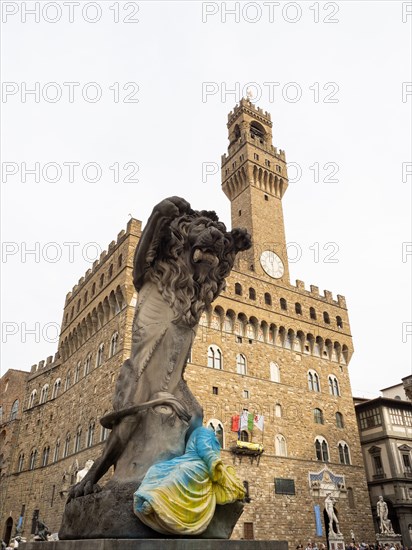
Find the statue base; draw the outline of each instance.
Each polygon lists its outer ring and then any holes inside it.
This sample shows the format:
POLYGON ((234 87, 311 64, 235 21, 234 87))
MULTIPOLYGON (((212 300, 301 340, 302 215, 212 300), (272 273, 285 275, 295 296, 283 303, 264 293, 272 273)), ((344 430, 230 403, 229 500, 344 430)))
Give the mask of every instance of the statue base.
MULTIPOLYGON (((61 526, 59 532, 59 540, 74 540, 80 544, 79 539, 165 539, 165 535, 155 531, 141 522, 133 512, 133 494, 136 489, 136 484, 115 484, 111 483, 110 487, 99 492, 71 500, 65 507, 61 526)), ((200 535, 196 535, 196 539, 229 539, 238 520, 243 511, 244 504, 238 501, 232 504, 217 505, 214 516, 205 532, 200 535)), ((175 535, 171 535, 171 539, 177 539, 175 535)), ((188 539, 192 537, 181 537, 188 539)), ((102 546, 98 548, 107 548, 102 546)))
POLYGON ((90 539, 88 540, 79 540, 48 542, 37 542, 21 543, 18 549, 27 550, 158 550, 160 547, 163 550, 288 550, 288 543, 284 541, 229 540, 185 539, 147 539, 133 540, 127 539, 95 540, 90 539))
POLYGON ((341 534, 334 533, 328 535, 329 549, 330 550, 345 550, 344 536, 341 534))
POLYGON ((376 541, 383 546, 385 546, 385 544, 389 544, 389 546, 396 545, 394 544, 398 543, 402 546, 402 537, 400 534, 392 533, 377 533, 376 536, 376 541))

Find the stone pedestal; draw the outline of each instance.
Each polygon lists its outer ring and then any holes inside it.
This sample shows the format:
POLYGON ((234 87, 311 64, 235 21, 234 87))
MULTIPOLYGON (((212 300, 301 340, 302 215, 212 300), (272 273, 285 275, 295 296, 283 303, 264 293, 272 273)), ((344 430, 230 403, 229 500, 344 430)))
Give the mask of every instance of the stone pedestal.
POLYGON ((21 543, 18 549, 27 550, 159 550, 160 547, 163 550, 288 550, 288 543, 285 541, 265 541, 243 540, 221 540, 199 539, 142 539, 138 540, 122 539, 90 539, 86 540, 79 540, 48 542, 39 542, 21 543))
MULTIPOLYGON (((66 505, 59 533, 59 540, 98 539, 164 539, 165 535, 155 531, 141 522, 133 512, 133 492, 137 489, 135 484, 122 484, 109 482, 103 491, 98 493, 76 498, 71 501, 66 505)), ((229 539, 238 520, 243 511, 244 504, 239 500, 231 504, 217 505, 214 516, 205 532, 197 537, 203 539, 229 539)))
POLYGON ((377 533, 376 536, 376 541, 383 546, 385 546, 385 544, 389 544, 389 546, 396 545, 394 544, 398 543, 402 546, 402 537, 400 534, 392 533, 377 533))
POLYGON ((329 546, 329 550, 345 550, 345 547, 344 538, 342 534, 329 534, 328 537, 329 546))

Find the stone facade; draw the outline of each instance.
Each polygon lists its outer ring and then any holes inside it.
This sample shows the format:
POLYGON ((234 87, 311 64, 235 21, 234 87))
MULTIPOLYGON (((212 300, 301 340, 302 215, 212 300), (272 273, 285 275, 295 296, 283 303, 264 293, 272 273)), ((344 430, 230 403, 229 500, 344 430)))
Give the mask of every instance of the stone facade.
POLYGON ((412 405, 405 395, 403 385, 399 384, 382 390, 382 397, 369 400, 355 400, 361 444, 376 532, 380 532, 376 515, 376 505, 381 494, 388 506, 388 516, 392 523, 395 533, 401 534, 403 544, 409 548, 412 544, 412 405))
MULTIPOLYGON (((290 284, 282 208, 282 199, 287 188, 286 155, 272 146, 270 116, 244 99, 229 116, 229 150, 222 160, 223 189, 232 202, 232 226, 245 226, 251 231, 255 243, 251 250, 242 254, 228 280, 226 289, 202 318, 185 375, 192 391, 203 406, 205 424, 223 430, 223 459, 235 465, 239 476, 248 484, 249 501, 232 537, 286 540, 293 546, 309 539, 326 542, 323 503, 327 492, 333 492, 341 530, 348 541, 351 528, 362 539, 373 541, 374 532, 348 372, 353 347, 345 298, 312 286, 307 290, 303 281, 290 284), (232 418, 246 409, 251 414, 264 416, 264 430, 231 432, 232 418), (260 256, 264 249, 276 253, 283 265, 283 273, 275 278, 267 274, 260 264, 260 256), (264 454, 238 449, 238 438, 264 445, 264 454), (316 506, 323 526, 322 534, 316 532, 315 515, 316 506)), ((4 526, 9 514, 16 523, 25 504, 23 526, 26 537, 32 530, 33 518, 40 516, 53 532, 58 530, 68 487, 87 460, 99 457, 106 432, 99 426, 99 418, 111 409, 111 399, 118 369, 130 353, 132 324, 136 296, 132 282, 132 259, 141 231, 140 222, 131 219, 127 227, 66 297, 57 356, 33 367, 28 377, 20 437, 14 449, 0 504, 0 525, 4 526)))

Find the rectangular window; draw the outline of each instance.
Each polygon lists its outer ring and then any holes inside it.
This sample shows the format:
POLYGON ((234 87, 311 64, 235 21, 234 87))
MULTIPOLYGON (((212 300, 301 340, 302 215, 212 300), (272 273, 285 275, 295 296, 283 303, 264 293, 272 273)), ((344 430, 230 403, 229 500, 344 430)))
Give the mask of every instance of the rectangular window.
POLYGON ((244 539, 247 540, 254 540, 254 535, 253 522, 245 522, 244 525, 244 539))
POLYGON ((243 390, 243 398, 245 399, 249 399, 249 391, 247 390, 243 390))
POLYGON ((410 473, 412 472, 412 468, 409 454, 402 454, 402 458, 405 471, 406 472, 410 473))
POLYGON ((218 387, 214 387, 213 385, 212 390, 213 395, 218 395, 218 387))
POLYGON ((376 475, 383 475, 384 473, 383 465, 382 464, 381 457, 378 455, 373 457, 375 470, 376 475))
POLYGON ((412 411, 408 410, 404 410, 403 413, 404 418, 404 422, 405 426, 411 427, 412 425, 412 411))
POLYGON ((403 425, 402 411, 399 409, 390 408, 389 411, 391 423, 395 425, 403 425))
POLYGON ((275 494, 291 495, 295 495, 295 484, 294 479, 279 478, 275 478, 274 482, 275 484, 275 494))
POLYGON ((380 426, 382 424, 380 412, 379 408, 375 408, 364 411, 362 411, 359 416, 361 429, 365 429, 376 426, 380 426))

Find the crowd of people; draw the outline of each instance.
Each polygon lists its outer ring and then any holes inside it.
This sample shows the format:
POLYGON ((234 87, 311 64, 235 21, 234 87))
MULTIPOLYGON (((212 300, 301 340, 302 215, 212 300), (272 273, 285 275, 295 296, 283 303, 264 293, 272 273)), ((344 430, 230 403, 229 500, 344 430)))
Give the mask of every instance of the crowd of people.
MULTIPOLYGON (((397 542, 391 545, 390 543, 382 544, 377 542, 369 544, 364 542, 358 543, 354 541, 346 545, 345 550, 412 550, 412 545, 409 549, 407 546, 404 546, 397 542)), ((296 550, 326 550, 325 544, 321 543, 319 545, 315 542, 309 541, 306 545, 300 544, 296 546, 296 550)))

